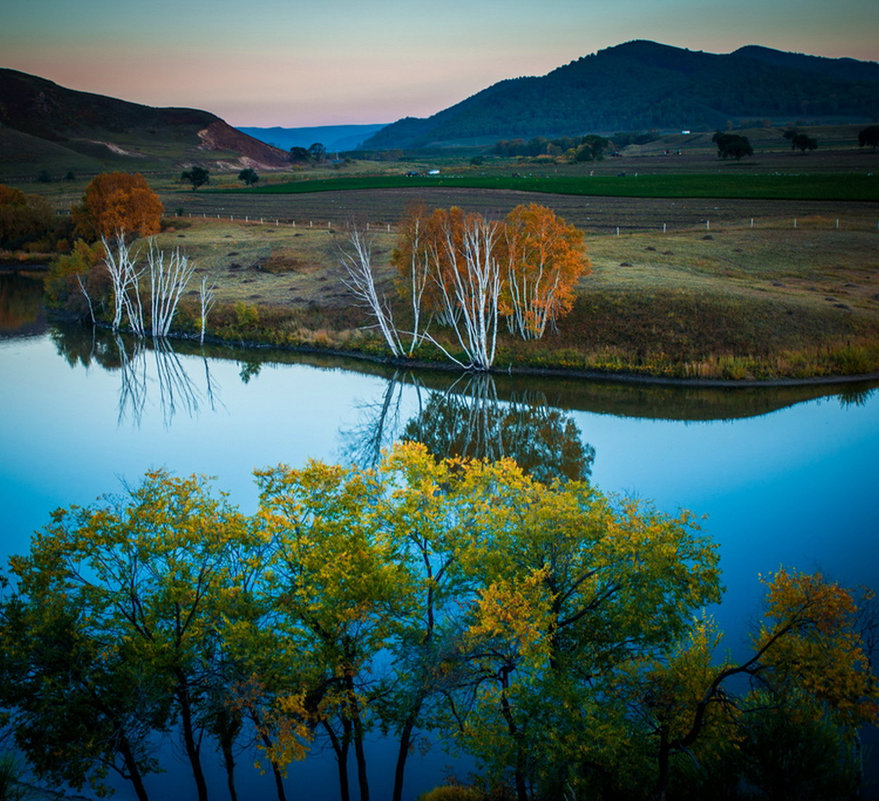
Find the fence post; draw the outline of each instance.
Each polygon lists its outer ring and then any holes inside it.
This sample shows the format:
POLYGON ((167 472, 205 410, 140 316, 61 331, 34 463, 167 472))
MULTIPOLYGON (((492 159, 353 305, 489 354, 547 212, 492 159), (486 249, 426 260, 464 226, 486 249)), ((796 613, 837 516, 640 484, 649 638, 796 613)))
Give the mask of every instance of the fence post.
POLYGON ((706 220, 706 230, 710 230, 710 220, 706 220))
POLYGON ((619 237, 620 235, 620 229, 618 225, 616 228, 616 236, 619 237))
POLYGON ((666 233, 666 223, 663 223, 662 226, 662 232, 665 233, 666 233))
POLYGON ((750 227, 753 228, 754 226, 754 217, 750 218, 750 227))
POLYGON ((838 217, 835 221, 835 229, 837 229, 838 231, 839 225, 839 220, 838 217))

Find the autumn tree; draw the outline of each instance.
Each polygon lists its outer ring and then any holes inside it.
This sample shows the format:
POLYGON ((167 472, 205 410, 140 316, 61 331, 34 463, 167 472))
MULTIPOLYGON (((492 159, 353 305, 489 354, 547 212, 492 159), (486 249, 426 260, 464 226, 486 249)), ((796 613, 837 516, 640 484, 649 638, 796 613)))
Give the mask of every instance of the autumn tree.
POLYGON ((153 235, 159 232, 164 209, 158 196, 149 186, 141 174, 116 172, 99 174, 88 184, 80 204, 72 209, 72 214, 77 234, 91 240, 123 234, 153 235))
POLYGON ((495 358, 500 314, 506 317, 510 331, 526 339, 539 338, 572 308, 574 286, 589 265, 583 254, 582 233, 545 207, 533 204, 516 207, 503 222, 495 222, 457 208, 426 210, 423 206, 410 209, 403 221, 393 261, 398 270, 397 289, 411 311, 414 337, 430 340, 463 368, 489 370, 495 358), (451 349, 426 331, 431 320, 449 329, 456 347, 451 349), (464 353, 461 359, 453 351, 464 353))
POLYGON ((458 356, 432 336, 428 336, 451 360, 465 368, 485 370, 492 366, 497 346, 497 331, 502 275, 497 248, 502 226, 474 213, 466 213, 456 207, 449 209, 436 209, 425 219, 417 210, 418 222, 404 223, 402 241, 395 254, 395 262, 401 271, 401 283, 421 282, 417 275, 424 264, 430 277, 430 291, 418 290, 418 297, 423 298, 439 321, 450 327, 454 343, 464 356, 458 356))
MULTIPOLYGON (((133 765, 149 766, 142 755, 125 753, 149 734, 138 727, 161 731, 176 719, 200 801, 207 799, 207 787, 202 766, 202 743, 226 679, 217 673, 225 625, 241 593, 241 581, 233 574, 228 556, 230 543, 248 543, 247 521, 223 499, 212 498, 205 483, 197 478, 176 479, 160 471, 148 474, 141 485, 94 507, 56 511, 52 523, 36 535, 30 555, 10 562, 19 583, 16 605, 33 610, 36 626, 44 625, 44 615, 53 615, 65 625, 45 647, 64 650, 45 653, 52 671, 46 678, 59 684, 57 695, 44 695, 50 685, 33 687, 34 699, 40 699, 42 720, 32 720, 20 739, 27 746, 27 732, 34 732, 34 749, 44 748, 36 735, 65 726, 56 736, 66 739, 65 764, 102 779, 100 768, 116 750, 124 759, 123 776, 130 777, 133 765), (90 720, 114 733, 104 745, 75 732, 90 720), (74 646, 83 666, 83 679, 67 689, 71 666, 67 655, 74 646)), ((11 666, 23 679, 31 674, 40 686, 43 652, 27 652, 11 666)), ((59 762, 57 770, 68 769, 59 762)))
POLYGON ((536 204, 518 205, 507 215, 503 231, 503 258, 506 274, 500 309, 505 316, 510 330, 525 340, 542 338, 548 327, 555 328, 557 320, 572 310, 574 296, 574 288, 582 275, 589 271, 589 261, 584 257, 583 232, 567 223, 547 207, 536 204))
MULTIPOLYGON (((329 741, 336 756, 343 801, 349 798, 347 767, 349 748, 353 745, 360 800, 369 801, 369 791, 364 738, 370 725, 371 703, 380 682, 378 660, 390 637, 388 612, 398 604, 399 571, 387 532, 374 526, 374 504, 383 489, 371 474, 355 469, 310 462, 303 470, 292 470, 283 466, 257 472, 263 528, 271 544, 267 556, 272 581, 264 588, 272 608, 277 641, 283 643, 286 653, 308 661, 314 670, 311 681, 279 698, 280 707, 289 709, 292 722, 307 716, 329 741)), ((275 753, 290 741, 283 739, 275 745, 275 753)))

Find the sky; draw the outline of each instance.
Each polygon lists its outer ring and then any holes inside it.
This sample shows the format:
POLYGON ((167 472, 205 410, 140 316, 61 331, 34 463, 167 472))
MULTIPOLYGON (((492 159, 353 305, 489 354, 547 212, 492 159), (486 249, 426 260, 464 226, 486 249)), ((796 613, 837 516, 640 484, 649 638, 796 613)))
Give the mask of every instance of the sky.
POLYGON ((638 38, 691 49, 725 54, 749 43, 813 55, 879 61, 879 21, 874 0, 588 0, 407 0, 137 0, 1 0, 0 5, 0 66, 35 74, 72 89, 93 92, 153 106, 184 106, 212 111, 234 126, 286 126, 388 123, 405 116, 427 117, 504 78, 544 74, 579 57, 638 38))

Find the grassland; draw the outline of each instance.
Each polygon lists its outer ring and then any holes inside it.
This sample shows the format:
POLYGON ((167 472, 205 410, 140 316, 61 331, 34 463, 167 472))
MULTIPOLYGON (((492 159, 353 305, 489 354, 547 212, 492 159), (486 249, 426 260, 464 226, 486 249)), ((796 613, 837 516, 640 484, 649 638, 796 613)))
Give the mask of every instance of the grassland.
MULTIPOLYGON (((542 202, 585 231, 592 270, 578 285, 576 305, 557 333, 533 344, 502 337, 497 362, 498 368, 620 372, 680 378, 756 380, 846 376, 879 372, 879 155, 854 148, 851 130, 831 129, 839 140, 837 149, 803 155, 768 139, 743 163, 721 162, 706 133, 689 137, 681 156, 668 155, 683 139, 671 136, 627 152, 625 157, 581 166, 556 161, 487 159, 477 166, 460 157, 432 153, 397 162, 362 162, 305 168, 291 174, 263 175, 259 190, 244 190, 234 175, 212 175, 211 191, 186 191, 175 174, 150 177, 165 205, 169 221, 158 242, 164 248, 180 246, 217 287, 217 305, 211 317, 212 334, 231 341, 329 349, 382 358, 385 352, 365 313, 345 290, 339 256, 349 223, 370 224, 376 265, 384 290, 393 296, 391 258, 398 223, 410 202, 423 201, 429 206, 457 206, 498 218, 520 203, 542 202), (405 177, 405 172, 440 169, 440 176, 405 177)), ((46 192, 63 211, 82 193, 83 180, 21 188, 46 192)), ((181 321, 195 330, 197 292, 191 289, 181 321)), ((439 354, 424 349, 418 358, 442 360, 439 354)))
MULTIPOLYGON (((758 227, 728 225, 682 231, 589 235, 586 246, 593 270, 580 281, 574 312, 562 321, 559 332, 533 344, 502 336, 497 364, 502 369, 528 368, 637 373, 682 378, 757 380, 862 374, 879 371, 879 232, 865 228, 835 228, 835 219, 803 218, 794 229, 788 220, 765 221, 758 227)), ((213 333, 225 339, 277 345, 327 348, 381 357, 383 345, 369 327, 370 319, 344 287, 339 255, 347 236, 343 227, 318 228, 183 217, 159 237, 160 247, 182 247, 217 287, 218 309, 212 318, 213 333)), ((394 231, 373 230, 375 262, 385 291, 392 296, 394 231)), ((442 358, 426 349, 420 358, 442 358)), ((195 289, 188 299, 195 306, 195 289)))

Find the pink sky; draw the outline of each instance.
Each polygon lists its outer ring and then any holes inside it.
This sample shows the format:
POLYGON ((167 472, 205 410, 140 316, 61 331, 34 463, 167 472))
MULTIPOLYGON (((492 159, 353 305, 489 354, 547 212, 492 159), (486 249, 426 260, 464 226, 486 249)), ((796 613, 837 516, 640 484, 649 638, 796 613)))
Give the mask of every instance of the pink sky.
POLYGON ((158 106, 185 106, 210 110, 234 125, 290 126, 389 122, 404 116, 428 116, 504 78, 545 73, 580 56, 633 39, 647 39, 696 50, 728 52, 748 43, 817 55, 879 60, 879 29, 873 3, 860 0, 814 3, 793 0, 718 2, 627 0, 593 3, 582 0, 546 0, 539 4, 517 0, 449 0, 445 3, 333 0, 300 8, 283 0, 254 0, 245 4, 223 0, 154 0, 133 6, 101 0, 13 0, 0 27, 0 65, 42 76, 65 86, 158 106))

